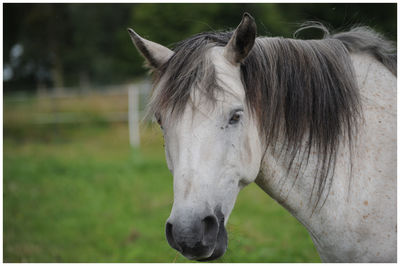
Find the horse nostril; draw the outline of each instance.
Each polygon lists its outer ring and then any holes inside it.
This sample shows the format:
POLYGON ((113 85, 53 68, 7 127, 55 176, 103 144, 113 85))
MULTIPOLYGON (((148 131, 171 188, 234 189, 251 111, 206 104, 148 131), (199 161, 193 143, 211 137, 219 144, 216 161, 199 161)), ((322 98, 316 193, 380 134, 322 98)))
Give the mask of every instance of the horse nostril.
POLYGON ((173 232, 172 231, 173 225, 169 222, 167 222, 166 225, 166 237, 168 242, 171 247, 179 251, 181 251, 181 249, 177 244, 173 236, 173 232))
POLYGON ((218 222, 216 217, 212 215, 205 217, 202 221, 204 231, 203 240, 203 244, 206 245, 211 244, 215 242, 218 234, 219 227, 218 222))

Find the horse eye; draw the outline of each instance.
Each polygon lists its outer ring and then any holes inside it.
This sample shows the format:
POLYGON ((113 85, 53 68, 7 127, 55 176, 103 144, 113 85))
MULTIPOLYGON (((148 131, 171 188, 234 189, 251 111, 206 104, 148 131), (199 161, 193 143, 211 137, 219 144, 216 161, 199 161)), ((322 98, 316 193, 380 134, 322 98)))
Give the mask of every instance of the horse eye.
POLYGON ((241 114, 240 114, 237 112, 233 114, 229 121, 229 124, 235 124, 239 122, 241 117, 241 114))

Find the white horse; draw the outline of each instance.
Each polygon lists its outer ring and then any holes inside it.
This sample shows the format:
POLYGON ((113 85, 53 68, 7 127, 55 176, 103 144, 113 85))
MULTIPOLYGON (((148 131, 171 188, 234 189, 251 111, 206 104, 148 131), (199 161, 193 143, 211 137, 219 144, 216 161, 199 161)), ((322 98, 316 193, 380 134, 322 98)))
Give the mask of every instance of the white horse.
POLYGON ((367 27, 357 27, 348 32, 331 35, 327 32, 322 40, 303 40, 261 37, 256 38, 256 24, 251 16, 245 13, 240 24, 234 32, 213 32, 198 34, 182 42, 173 50, 145 39, 128 29, 133 42, 152 68, 156 77, 153 95, 149 107, 150 114, 154 114, 164 133, 166 160, 174 179, 174 201, 171 214, 166 223, 166 234, 169 245, 191 260, 212 260, 223 255, 227 247, 227 233, 225 227, 239 191, 249 183, 256 182, 263 190, 284 207, 307 228, 323 262, 396 262, 397 241, 396 204, 396 55, 390 43, 367 27))

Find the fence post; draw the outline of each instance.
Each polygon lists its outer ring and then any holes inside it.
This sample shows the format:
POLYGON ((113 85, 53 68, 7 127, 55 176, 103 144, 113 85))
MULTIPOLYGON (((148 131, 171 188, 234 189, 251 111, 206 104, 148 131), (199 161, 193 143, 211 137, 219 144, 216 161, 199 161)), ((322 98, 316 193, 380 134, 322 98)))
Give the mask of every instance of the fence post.
POLYGON ((131 85, 130 85, 128 89, 128 95, 129 107, 128 111, 129 129, 129 136, 130 144, 132 148, 139 148, 140 144, 139 122, 139 88, 135 88, 135 86, 131 85))

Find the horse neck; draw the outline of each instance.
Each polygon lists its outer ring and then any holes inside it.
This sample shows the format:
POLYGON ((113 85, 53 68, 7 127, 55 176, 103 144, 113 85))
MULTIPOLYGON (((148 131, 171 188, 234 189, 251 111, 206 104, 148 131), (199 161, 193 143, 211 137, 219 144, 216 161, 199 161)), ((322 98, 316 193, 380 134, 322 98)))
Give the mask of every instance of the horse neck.
MULTIPOLYGON (((349 179, 351 166, 349 160, 342 159, 338 159, 331 188, 327 185, 318 201, 314 179, 319 177, 314 176, 318 166, 318 157, 315 151, 311 150, 307 163, 300 164, 302 154, 300 153, 294 160, 291 170, 288 172, 288 163, 283 156, 279 156, 267 149, 261 165, 261 170, 255 182, 268 194, 291 213, 295 217, 311 232, 320 219, 324 219, 331 214, 326 212, 330 204, 334 206, 344 199, 348 198, 349 179)), ((338 149, 339 156, 343 158, 349 158, 349 151, 344 143, 338 149)))
MULTIPOLYGON (((343 204, 345 200, 350 200, 351 193, 350 189, 356 183, 363 185, 368 177, 360 166, 365 164, 365 154, 372 154, 377 157, 386 159, 378 159, 383 165, 385 160, 390 161, 390 156, 395 156, 394 144, 396 140, 395 130, 396 106, 396 77, 384 66, 369 54, 355 53, 351 57, 355 72, 355 76, 360 92, 363 113, 362 122, 357 135, 354 140, 353 155, 349 151, 348 140, 342 140, 337 150, 337 158, 331 188, 329 184, 320 198, 323 203, 326 198, 326 204, 334 206, 343 204), (392 153, 384 153, 388 150, 392 153)), ((288 210, 306 226, 309 220, 326 215, 331 216, 331 212, 324 211, 325 207, 315 213, 314 201, 309 199, 313 193, 315 175, 318 165, 318 156, 315 150, 311 152, 306 169, 297 172, 294 165, 294 171, 287 172, 288 164, 286 158, 280 158, 268 148, 261 164, 261 170, 256 182, 261 188, 279 203, 288 210)), ((302 161, 301 152, 293 161, 298 162, 302 161)), ((389 176, 394 172, 391 164, 387 170, 389 176)), ((282 150, 278 143, 273 150, 282 150)), ((377 159, 371 162, 378 168, 377 159)), ((383 175, 380 170, 376 175, 383 175)), ((311 199, 316 199, 315 194, 311 199)), ((285 143, 282 138, 280 142, 285 143)))
POLYGON ((395 246, 396 238, 395 230, 396 226, 396 127, 396 78, 384 67, 370 56, 352 55, 356 78, 360 88, 364 121, 360 129, 354 144, 355 148, 352 159, 352 171, 350 172, 349 150, 344 140, 339 147, 337 160, 331 188, 323 193, 322 200, 327 196, 324 206, 320 209, 313 212, 313 202, 309 200, 312 192, 318 156, 311 152, 307 169, 296 176, 296 171, 287 174, 287 163, 267 149, 261 165, 261 170, 256 182, 262 189, 284 207, 306 227, 323 260, 333 261, 378 260, 393 251, 390 245, 395 246), (388 243, 375 248, 376 252, 369 257, 362 253, 373 245, 381 240, 388 243), (359 249, 350 254, 344 254, 343 250, 359 249), (366 240, 365 235, 374 236, 366 240), (382 240, 380 236, 387 238, 382 240))

